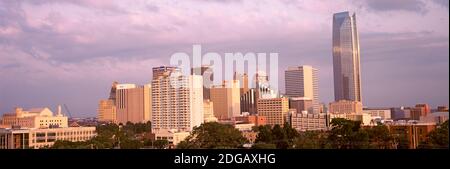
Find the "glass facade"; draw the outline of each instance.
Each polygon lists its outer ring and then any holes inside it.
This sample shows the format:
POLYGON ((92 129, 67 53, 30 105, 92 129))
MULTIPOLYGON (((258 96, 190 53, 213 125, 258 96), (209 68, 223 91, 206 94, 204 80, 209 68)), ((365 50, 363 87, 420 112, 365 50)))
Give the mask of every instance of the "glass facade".
POLYGON ((356 14, 350 15, 348 11, 334 14, 333 19, 333 33, 332 42, 333 62, 334 82, 334 86, 335 100, 346 100, 361 101, 361 95, 360 60, 360 56, 359 39, 356 26, 356 14))

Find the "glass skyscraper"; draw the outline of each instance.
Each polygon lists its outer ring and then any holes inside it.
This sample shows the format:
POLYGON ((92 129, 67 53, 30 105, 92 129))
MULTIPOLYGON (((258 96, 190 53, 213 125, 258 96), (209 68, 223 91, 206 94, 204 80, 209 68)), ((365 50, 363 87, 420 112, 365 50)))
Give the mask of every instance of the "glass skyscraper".
POLYGON ((356 24, 356 14, 351 15, 348 11, 334 14, 333 19, 333 33, 332 42, 333 62, 334 82, 334 86, 335 100, 346 100, 361 101, 361 86, 360 63, 360 56, 359 39, 356 24))

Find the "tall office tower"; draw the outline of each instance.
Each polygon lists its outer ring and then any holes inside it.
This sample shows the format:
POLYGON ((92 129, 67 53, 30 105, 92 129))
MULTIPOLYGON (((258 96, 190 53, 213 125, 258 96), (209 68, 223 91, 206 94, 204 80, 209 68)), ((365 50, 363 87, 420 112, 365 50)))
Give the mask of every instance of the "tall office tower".
POLYGON ((362 102, 361 93, 361 85, 360 62, 360 52, 359 39, 356 24, 356 15, 354 14, 350 16, 349 12, 343 12, 334 14, 333 19, 333 28, 332 45, 333 61, 334 85, 335 101, 342 100, 350 100, 362 102))
POLYGON ((241 96, 246 93, 249 89, 248 84, 248 75, 246 73, 240 74, 236 72, 235 73, 233 79, 234 80, 239 80, 240 84, 241 84, 240 89, 240 94, 241 96))
POLYGON ((258 115, 267 117, 267 124, 272 126, 276 124, 283 126, 286 121, 287 114, 289 110, 289 102, 288 98, 272 98, 268 99, 259 99, 257 103, 257 107, 258 115))
POLYGON ((166 76, 170 75, 171 72, 176 70, 177 71, 181 70, 177 67, 169 66, 159 66, 161 67, 156 67, 152 68, 153 78, 151 79, 156 79, 161 76, 166 76))
POLYGON ((214 116, 221 120, 227 119, 231 119, 232 117, 239 116, 241 112, 240 107, 240 88, 239 81, 237 80, 234 80, 230 81, 223 81, 223 85, 216 85, 211 88, 211 100, 214 104, 214 116))
POLYGON ((318 81, 318 70, 310 66, 301 66, 297 67, 292 67, 288 68, 285 72, 285 85, 286 95, 292 98, 297 97, 309 98, 312 102, 312 110, 308 110, 308 113, 316 114, 320 113, 318 81))
POLYGON ((205 66, 191 68, 191 75, 199 75, 203 77, 203 99, 206 100, 210 100, 210 90, 213 84, 213 79, 214 81, 213 75, 213 71, 211 67, 209 66, 207 66, 203 65, 205 66))
POLYGON ((111 122, 115 123, 117 122, 117 118, 116 99, 116 94, 118 82, 114 81, 112 84, 109 97, 108 99, 103 99, 99 101, 97 112, 98 114, 98 120, 104 122, 111 122))
POLYGON ((98 121, 105 122, 111 122, 116 123, 117 121, 116 116, 117 118, 116 112, 116 108, 114 104, 114 101, 110 99, 106 99, 108 100, 100 100, 99 103, 97 111, 98 113, 98 121))
POLYGON ((128 122, 137 123, 144 123, 151 120, 150 93, 150 88, 148 85, 142 86, 138 86, 134 84, 117 84, 116 98, 117 122, 124 124, 128 122))
POLYGON ((111 87, 110 93, 109 100, 112 100, 114 105, 115 105, 116 98, 116 94, 118 82, 114 81, 111 87))
POLYGON ((257 104, 257 96, 255 90, 256 89, 251 88, 245 93, 240 96, 241 112, 241 113, 248 112, 248 113, 254 115, 252 114, 257 114, 257 108, 256 110, 257 104))
POLYGON ((192 131, 193 127, 201 125, 204 120, 203 91, 202 86, 203 78, 197 75, 183 76, 180 69, 176 69, 170 73, 160 75, 153 79, 151 84, 152 92, 152 130, 158 131, 159 130, 170 130, 174 129, 180 131, 192 131))
POLYGON ((258 96, 257 99, 262 98, 266 99, 267 98, 274 98, 278 97, 278 92, 274 90, 271 87, 269 82, 269 78, 266 74, 265 72, 258 72, 255 77, 255 83, 256 95, 258 96))

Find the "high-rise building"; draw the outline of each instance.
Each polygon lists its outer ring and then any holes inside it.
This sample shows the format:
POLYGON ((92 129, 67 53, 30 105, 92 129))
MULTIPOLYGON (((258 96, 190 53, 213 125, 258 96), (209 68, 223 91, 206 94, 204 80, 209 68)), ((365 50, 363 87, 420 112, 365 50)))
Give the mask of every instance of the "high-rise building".
POLYGON ((213 84, 214 77, 213 76, 213 71, 211 67, 209 66, 200 66, 202 67, 197 67, 191 68, 191 75, 199 75, 203 77, 203 99, 206 100, 210 100, 210 91, 213 84))
POLYGON ((354 114, 352 113, 361 114, 363 111, 363 106, 361 102, 355 101, 344 100, 340 100, 340 101, 333 102, 329 104, 329 112, 333 114, 354 114))
POLYGON ((234 80, 230 81, 223 81, 222 85, 216 85, 212 87, 211 92, 211 100, 214 104, 214 114, 218 119, 222 120, 226 119, 230 119, 235 116, 239 116, 241 114, 240 105, 240 88, 239 81, 237 80, 234 80))
POLYGON ((197 75, 184 76, 179 69, 167 74, 160 74, 152 80, 152 130, 164 130, 191 131, 196 126, 198 126, 203 123, 204 119, 203 92, 202 84, 203 78, 197 75))
POLYGON ((137 123, 144 123, 151 120, 150 93, 150 85, 139 86, 132 84, 118 84, 116 94, 116 108, 117 122, 124 124, 128 122, 137 123))
POLYGON ((181 70, 177 67, 169 66, 159 66, 161 67, 156 67, 152 68, 153 78, 151 79, 156 79, 161 76, 166 76, 170 75, 171 72, 177 70, 177 71, 181 70))
POLYGON ((115 123, 117 122, 116 107, 114 104, 114 101, 110 99, 106 99, 108 100, 100 100, 99 103, 97 113, 98 111, 98 121, 105 122, 111 122, 115 123))
POLYGON ((361 84, 360 61, 360 53, 359 38, 356 25, 356 14, 350 15, 349 12, 334 13, 333 20, 332 50, 333 56, 334 88, 335 101, 344 100, 349 100, 362 102, 361 93, 361 84))
POLYGON ((116 97, 117 86, 119 83, 115 81, 114 81, 111 87, 110 93, 109 100, 112 100, 113 101, 113 105, 115 105, 116 97))
POLYGON ((298 67, 291 67, 285 71, 285 85, 286 95, 290 97, 303 97, 310 98, 312 102, 312 110, 308 110, 308 113, 316 114, 320 113, 318 81, 318 70, 310 66, 300 66, 298 67))
POLYGON ((233 79, 233 80, 237 80, 239 81, 241 86, 240 87, 240 94, 241 96, 245 94, 249 89, 248 82, 248 75, 245 73, 241 74, 237 72, 235 72, 233 79))
POLYGON ((281 126, 283 126, 286 121, 287 123, 287 114, 289 110, 289 100, 290 99, 282 97, 284 98, 275 98, 263 99, 259 99, 257 103, 257 107, 258 115, 266 117, 266 121, 268 125, 272 125, 272 126, 277 124, 281 126))

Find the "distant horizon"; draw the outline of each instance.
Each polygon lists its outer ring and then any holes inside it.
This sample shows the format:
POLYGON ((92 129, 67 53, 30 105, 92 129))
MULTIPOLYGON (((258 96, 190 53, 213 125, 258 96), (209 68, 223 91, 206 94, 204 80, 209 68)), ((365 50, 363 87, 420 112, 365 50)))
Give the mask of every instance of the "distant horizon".
POLYGON ((257 4, 244 1, 206 1, 190 0, 181 2, 137 1, 133 3, 121 1, 26 1, 0 1, 0 114, 13 112, 15 107, 22 107, 26 109, 38 107, 49 107, 53 112, 58 104, 66 104, 74 117, 96 117, 98 100, 108 98, 112 82, 146 84, 151 81, 153 67, 164 65, 169 66, 169 57, 176 52, 192 52, 192 44, 201 44, 204 48, 204 52, 279 52, 279 83, 280 93, 284 93, 284 71, 291 66, 310 65, 319 70, 319 102, 328 104, 334 100, 333 84, 332 45, 332 18, 334 13, 347 11, 356 13, 361 55, 362 98, 364 107, 411 107, 419 103, 427 103, 435 110, 438 106, 449 106, 449 10, 448 1, 442 0, 426 1, 422 0, 404 1, 329 1, 287 2, 261 1, 257 4), (218 12, 212 9, 217 7, 224 11, 218 12))

